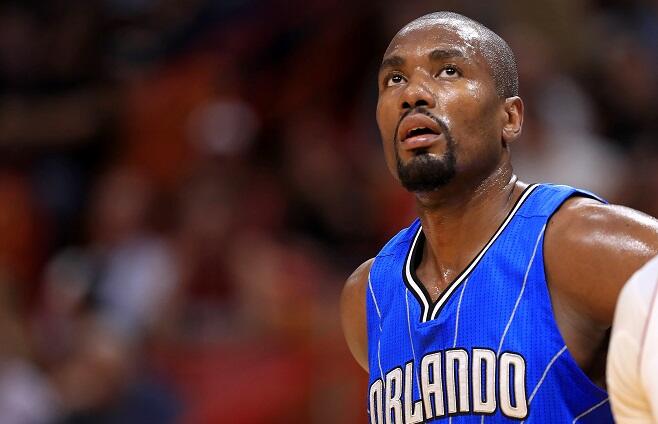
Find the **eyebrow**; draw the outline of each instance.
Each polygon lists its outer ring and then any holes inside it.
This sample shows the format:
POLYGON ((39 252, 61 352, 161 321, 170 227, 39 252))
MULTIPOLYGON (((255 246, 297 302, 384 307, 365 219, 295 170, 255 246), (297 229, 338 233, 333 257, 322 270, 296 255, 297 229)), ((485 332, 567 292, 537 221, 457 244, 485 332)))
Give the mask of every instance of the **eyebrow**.
POLYGON ((429 58, 432 60, 440 60, 457 57, 461 57, 461 58, 465 57, 463 51, 456 49, 436 49, 429 53, 429 58))
POLYGON ((389 68, 393 68, 402 66, 405 62, 405 61, 402 57, 395 55, 397 56, 390 56, 384 59, 381 64, 380 67, 380 72, 384 69, 389 68))
MULTIPOLYGON (((458 49, 436 49, 431 51, 428 56, 430 60, 435 61, 458 57, 462 58, 466 57, 463 51, 458 49)), ((404 65, 405 61, 401 56, 396 55, 387 57, 383 60, 380 66, 380 72, 387 68, 393 68, 400 67, 404 65)))

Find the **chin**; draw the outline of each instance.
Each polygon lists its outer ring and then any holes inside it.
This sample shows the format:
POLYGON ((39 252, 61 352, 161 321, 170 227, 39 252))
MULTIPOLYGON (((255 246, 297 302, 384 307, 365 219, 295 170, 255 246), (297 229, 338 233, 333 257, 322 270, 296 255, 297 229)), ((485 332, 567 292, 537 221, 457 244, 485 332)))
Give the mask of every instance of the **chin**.
POLYGON ((454 178, 455 172, 455 167, 451 160, 444 158, 440 158, 435 155, 428 155, 421 157, 412 159, 405 164, 398 165, 398 177, 401 183, 408 191, 415 192, 425 192, 436 191, 449 183, 454 178))
POLYGON ((422 192, 430 192, 438 190, 445 186, 453 179, 456 172, 456 158, 454 150, 449 144, 448 149, 441 153, 432 152, 427 149, 418 149, 411 152, 413 156, 404 161, 400 156, 401 152, 397 152, 397 175, 403 187, 408 191, 417 193, 422 192))

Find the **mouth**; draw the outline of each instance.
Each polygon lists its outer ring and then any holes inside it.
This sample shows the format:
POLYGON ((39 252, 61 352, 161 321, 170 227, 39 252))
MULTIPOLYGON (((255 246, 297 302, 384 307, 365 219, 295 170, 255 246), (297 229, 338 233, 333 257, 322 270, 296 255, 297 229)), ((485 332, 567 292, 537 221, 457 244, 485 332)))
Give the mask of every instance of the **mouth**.
POLYGON ((404 139, 406 140, 406 139, 423 135, 437 135, 437 133, 431 129, 426 127, 416 127, 411 129, 407 132, 407 133, 404 139))
POLYGON ((405 117, 401 122, 398 129, 398 139, 402 148, 409 151, 425 151, 438 141, 442 133, 437 123, 429 117, 423 114, 416 114, 405 117))

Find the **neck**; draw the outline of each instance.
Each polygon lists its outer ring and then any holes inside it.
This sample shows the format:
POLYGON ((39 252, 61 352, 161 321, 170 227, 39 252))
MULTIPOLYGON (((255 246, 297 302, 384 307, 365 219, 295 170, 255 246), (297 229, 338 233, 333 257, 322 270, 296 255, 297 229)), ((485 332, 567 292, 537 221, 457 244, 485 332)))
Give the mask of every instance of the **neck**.
POLYGON ((476 205, 485 204, 490 208, 490 202, 494 199, 503 197, 513 191, 517 179, 510 166, 505 165, 498 168, 486 177, 474 183, 468 183, 455 181, 435 191, 415 193, 417 210, 421 218, 425 215, 441 217, 446 217, 453 215, 459 217, 476 205))
POLYGON ((426 241, 423 250, 423 257, 418 273, 425 276, 418 276, 424 280, 433 280, 433 284, 443 287, 451 282, 474 257, 495 232, 510 211, 524 187, 513 174, 511 167, 502 167, 483 181, 470 187, 448 188, 436 192, 416 194, 417 206, 426 241))

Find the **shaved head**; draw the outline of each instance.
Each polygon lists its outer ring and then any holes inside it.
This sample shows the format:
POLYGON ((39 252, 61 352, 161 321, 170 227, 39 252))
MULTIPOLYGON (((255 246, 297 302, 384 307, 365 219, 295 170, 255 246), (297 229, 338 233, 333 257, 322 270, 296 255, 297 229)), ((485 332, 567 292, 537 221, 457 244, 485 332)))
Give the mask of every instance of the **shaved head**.
POLYGON ((414 20, 401 29, 394 39, 416 29, 434 26, 441 26, 451 28, 472 48, 477 50, 484 59, 488 66, 495 85, 496 91, 501 98, 518 96, 519 86, 517 68, 513 52, 507 43, 497 34, 482 24, 465 16, 452 12, 441 11, 425 15, 414 20))

